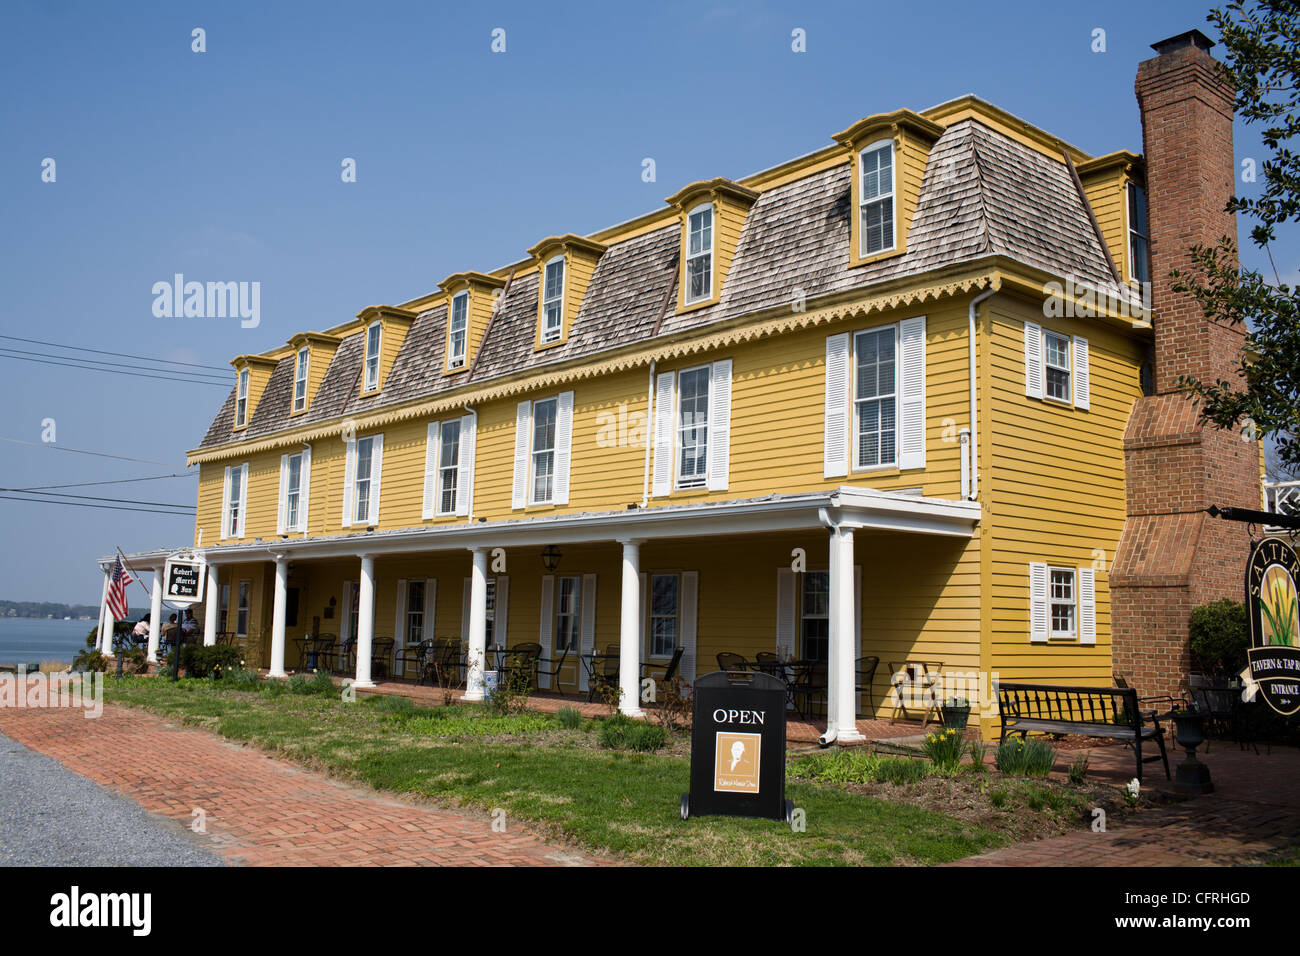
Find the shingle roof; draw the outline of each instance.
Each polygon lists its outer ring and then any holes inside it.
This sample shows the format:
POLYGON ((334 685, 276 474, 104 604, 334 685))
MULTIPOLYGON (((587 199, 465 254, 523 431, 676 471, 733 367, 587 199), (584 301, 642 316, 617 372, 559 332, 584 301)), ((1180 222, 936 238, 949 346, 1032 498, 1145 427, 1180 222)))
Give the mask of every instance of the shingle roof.
MULTIPOLYGON (((669 302, 660 334, 686 331, 790 303, 798 293, 809 300, 998 254, 1120 294, 1087 211, 1066 166, 971 118, 950 125, 932 147, 904 255, 850 269, 850 169, 845 163, 763 192, 748 213, 719 303, 678 316, 669 302)), ((446 309, 442 304, 414 319, 381 393, 365 399, 358 394, 363 332, 344 337, 306 414, 289 421, 294 360, 286 358, 276 366, 243 437, 258 438, 283 428, 356 413, 590 355, 651 338, 676 267, 680 231, 676 224, 610 245, 600 258, 566 343, 537 353, 533 348, 537 310, 538 276, 534 270, 516 275, 489 325, 471 374, 443 375, 446 309)), ((232 440, 233 389, 199 447, 208 448, 232 440)))

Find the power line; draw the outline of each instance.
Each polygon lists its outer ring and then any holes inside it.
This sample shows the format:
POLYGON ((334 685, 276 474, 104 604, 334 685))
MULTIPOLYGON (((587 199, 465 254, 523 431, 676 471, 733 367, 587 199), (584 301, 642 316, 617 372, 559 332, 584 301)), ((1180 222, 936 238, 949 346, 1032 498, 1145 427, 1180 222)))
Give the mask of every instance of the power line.
POLYGON ((187 380, 198 378, 204 380, 218 381, 224 384, 229 384, 229 376, 210 372, 192 372, 170 367, 165 363, 149 359, 162 367, 142 366, 104 360, 0 346, 0 351, 16 355, 33 356, 79 364, 80 367, 114 369, 145 372, 158 372, 180 376, 187 380))
POLYGON ((30 503, 40 503, 112 510, 141 512, 186 517, 188 513, 179 511, 165 511, 148 508, 125 507, 106 504, 96 504, 67 501, 46 500, 29 498, 23 498, 6 495, 0 495, 0 499, 8 500, 23 501, 30 503))
POLYGON ((9 490, 21 492, 34 492, 39 490, 56 489, 71 487, 84 487, 149 481, 174 478, 192 478, 197 477, 198 472, 191 472, 187 474, 181 473, 166 475, 120 479, 90 482, 86 482, 41 486, 33 486, 26 488, 9 490))
MULTIPOLYGON (((195 378, 177 377, 154 375, 138 370, 129 370, 93 365, 80 365, 21 355, 0 354, 0 358, 4 358, 79 369, 98 371, 110 374, 126 375, 135 378, 146 378, 183 383, 189 383, 211 385, 221 387, 232 387, 225 383, 195 378)), ((18 350, 0 349, 1 352, 18 350)))
POLYGON ((224 372, 228 374, 230 370, 226 367, 159 359, 122 353, 68 345, 8 335, 0 334, 0 338, 72 350, 82 351, 119 357, 136 359, 170 365, 183 365, 196 368, 204 368, 224 372))
POLYGON ((0 492, 20 492, 52 498, 68 498, 129 504, 152 505, 162 507, 187 509, 193 511, 194 507, 186 504, 182 504, 130 499, 96 496, 78 495, 48 491, 38 491, 26 492, 22 489, 12 488, 0 488, 0 492))
POLYGON ((52 443, 24 441, 0 436, 0 440, 17 444, 32 446, 73 453, 77 453, 137 463, 144 463, 172 468, 176 467, 175 465, 154 460, 142 459, 113 455, 111 454, 72 448, 52 443))

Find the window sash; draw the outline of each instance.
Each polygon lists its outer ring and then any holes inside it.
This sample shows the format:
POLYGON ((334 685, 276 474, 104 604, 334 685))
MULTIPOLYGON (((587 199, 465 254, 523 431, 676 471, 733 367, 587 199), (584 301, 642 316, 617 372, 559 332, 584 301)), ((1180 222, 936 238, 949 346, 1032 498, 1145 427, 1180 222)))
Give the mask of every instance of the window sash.
POLYGON ((305 406, 305 402, 308 360, 308 350, 304 348, 298 352, 294 386, 293 411, 301 411, 305 406))
POLYGON ((563 295, 565 276, 565 261, 561 258, 547 264, 545 270, 543 305, 544 319, 542 337, 542 342, 551 342, 559 339, 562 333, 563 315, 563 295))
POLYGON ((711 381, 711 367, 704 366, 679 372, 678 405, 678 480, 678 488, 690 488, 704 486, 707 481, 708 441, 709 422, 708 418, 711 381))
POLYGON ((236 636, 247 637, 248 633, 250 605, 249 605, 251 586, 251 581, 240 581, 239 585, 236 618, 236 636))
POLYGON ((533 425, 531 461, 532 469, 531 495, 533 503, 548 503, 552 500, 554 489, 554 458, 558 399, 554 398, 536 402, 533 407, 533 425))
POLYGON ((1133 182, 1128 184, 1128 223, 1130 254, 1129 270, 1131 279, 1138 282, 1150 282, 1149 233, 1148 213, 1145 190, 1133 182))
POLYGON ((485 646, 491 646, 494 642, 495 601, 496 595, 496 580, 489 577, 486 581, 485 642, 485 646))
POLYGON ((853 337, 854 401, 854 469, 893 465, 897 463, 898 445, 898 412, 899 352, 896 325, 883 328, 857 332, 853 337))
POLYGON ((377 387, 378 378, 381 326, 376 323, 369 328, 367 334, 365 366, 365 386, 367 391, 372 390, 377 387))
POLYGON ((829 633, 829 571, 808 571, 803 573, 800 629, 802 656, 808 660, 826 660, 828 655, 829 633))
POLYGON ((242 426, 246 424, 247 414, 247 406, 249 383, 249 372, 245 369, 239 373, 237 385, 236 424, 242 426))
POLYGON ((424 612, 425 582, 417 580, 408 582, 406 601, 406 619, 404 623, 404 644, 417 644, 422 640, 424 612))
POLYGON ((678 574, 656 574, 651 576, 651 595, 649 613, 650 657, 670 658, 678 647, 680 604, 680 579, 678 574))
POLYGON ((1049 568, 1049 607, 1050 633, 1051 637, 1075 637, 1077 633, 1077 611, 1075 577, 1075 572, 1071 569, 1049 568))
POLYGON ((230 493, 227 503, 228 522, 227 537, 233 537, 237 536, 240 507, 242 475, 243 475, 242 466, 231 467, 229 485, 230 493))
POLYGON ((554 649, 558 651, 577 650, 580 642, 581 596, 582 580, 580 576, 562 576, 557 579, 557 591, 555 605, 555 640, 554 649))
POLYGON ((468 294, 463 292, 453 297, 451 309, 451 318, 449 323, 450 345, 450 353, 449 364, 454 367, 464 364, 466 347, 467 313, 468 294))
POLYGON ((368 522, 370 513, 370 492, 372 469, 373 437, 367 437, 356 441, 356 462, 354 482, 354 499, 355 503, 354 522, 368 522))
POLYGON ((713 213, 713 206, 707 206, 688 214, 688 252, 686 260, 686 302, 690 303, 709 299, 712 295, 713 213))
POLYGON ((286 488, 286 512, 285 521, 287 529, 292 530, 299 526, 299 510, 301 486, 301 477, 302 455, 298 454, 288 457, 288 472, 286 488))
POLYGON ((436 514, 441 515, 455 514, 456 506, 459 466, 460 423, 457 419, 442 423, 440 432, 437 501, 436 514))
POLYGON ((230 596, 230 586, 227 582, 220 586, 220 595, 218 619, 218 633, 225 633, 227 630, 230 596))
POLYGON ((895 245, 894 202, 894 150, 892 141, 863 149, 859 157, 860 254, 865 256, 892 249, 895 245))
POLYGON ((1070 387, 1070 341, 1068 337, 1044 331, 1044 343, 1045 395, 1050 398, 1067 402, 1071 400, 1070 387))

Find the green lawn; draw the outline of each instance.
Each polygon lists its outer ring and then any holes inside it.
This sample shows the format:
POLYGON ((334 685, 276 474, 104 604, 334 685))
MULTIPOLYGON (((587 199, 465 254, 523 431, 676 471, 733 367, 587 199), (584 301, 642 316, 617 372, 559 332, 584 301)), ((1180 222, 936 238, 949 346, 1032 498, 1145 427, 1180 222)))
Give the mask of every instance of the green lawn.
POLYGON ((502 717, 483 707, 411 708, 377 697, 346 704, 334 696, 225 690, 213 682, 111 677, 105 683, 107 701, 141 707, 174 720, 211 729, 230 739, 247 742, 339 777, 367 783, 377 788, 428 798, 440 804, 506 811, 508 821, 526 821, 532 831, 597 854, 613 855, 632 862, 663 865, 858 865, 931 864, 958 859, 1005 843, 1006 836, 915 807, 891 803, 817 783, 791 781, 786 794, 806 815, 806 832, 796 832, 778 821, 720 817, 679 819, 679 796, 689 788, 686 757, 599 750, 591 726, 565 731, 553 716, 531 713, 502 717))

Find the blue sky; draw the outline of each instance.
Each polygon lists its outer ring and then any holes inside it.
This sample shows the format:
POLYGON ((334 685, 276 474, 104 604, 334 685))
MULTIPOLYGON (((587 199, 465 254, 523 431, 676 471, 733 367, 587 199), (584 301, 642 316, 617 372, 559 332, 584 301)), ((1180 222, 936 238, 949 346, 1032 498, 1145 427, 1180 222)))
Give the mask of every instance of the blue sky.
MULTIPOLYGON (((715 176, 739 177, 824 146, 832 133, 867 115, 902 107, 921 109, 971 91, 1093 153, 1142 148, 1132 79, 1151 42, 1204 24, 1207 5, 1194 2, 1000 3, 508 4, 92 3, 10 0, 0 8, 0 279, 3 334, 222 367, 235 355, 274 348, 296 331, 334 326, 372 303, 396 303, 427 292, 452 271, 501 267, 547 234, 590 232, 652 210, 687 182, 715 176), (189 279, 261 282, 261 325, 243 329, 237 319, 155 318, 151 287, 179 272, 189 279), (356 159, 357 183, 340 181, 342 159, 356 159), (191 30, 205 29, 207 52, 191 52, 191 30), (791 52, 793 29, 806 30, 807 53, 791 52), (494 28, 505 29, 506 53, 490 51, 494 28), (56 182, 41 182, 41 163, 56 160, 56 182), (1106 30, 1106 52, 1091 51, 1095 28, 1106 30), (657 181, 640 177, 645 157, 656 160, 657 181)), ((0 488, 166 474, 183 470, 184 450, 196 446, 229 387, 116 375, 0 359, 1 437, 40 444, 43 420, 54 418, 58 445, 159 462, 125 462, 0 441, 0 488)), ((193 519, 0 500, 5 555, 0 598, 93 602, 100 596, 93 560, 101 554, 186 543, 193 519)), ((75 493, 192 504, 193 478, 69 490, 75 493)), ((1237 157, 1262 156, 1256 135, 1237 124, 1237 157)), ((1294 244, 1278 264, 1294 274, 1294 244)), ((7 340, 4 347, 55 351, 7 340)))

